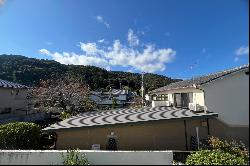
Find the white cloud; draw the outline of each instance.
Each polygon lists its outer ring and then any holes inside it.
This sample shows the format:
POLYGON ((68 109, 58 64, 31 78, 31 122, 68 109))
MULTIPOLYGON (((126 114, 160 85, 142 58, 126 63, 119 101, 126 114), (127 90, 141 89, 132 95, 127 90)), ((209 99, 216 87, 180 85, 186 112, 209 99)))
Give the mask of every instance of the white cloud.
POLYGON ((139 39, 138 38, 134 33, 132 29, 129 29, 128 34, 127 40, 128 40, 130 46, 138 46, 139 44, 139 39))
POLYGON ((104 24, 108 30, 110 28, 110 24, 105 20, 104 19, 102 16, 98 15, 97 17, 96 15, 96 20, 100 23, 104 24))
POLYGON ((45 49, 40 49, 42 50, 39 50, 41 54, 47 55, 52 57, 54 60, 63 64, 83 65, 87 65, 96 66, 100 67, 105 68, 109 67, 108 63, 105 59, 93 56, 82 55, 78 55, 74 53, 70 53, 66 52, 61 53, 55 52, 53 53, 45 49))
POLYGON ((97 48, 96 43, 84 43, 80 42, 80 46, 82 51, 86 52, 86 54, 95 54, 93 53, 97 52, 97 48))
POLYGON ((235 53, 238 57, 239 56, 249 54, 249 46, 242 46, 236 50, 235 53))
POLYGON ((80 55, 73 53, 69 53, 65 52, 61 53, 56 52, 52 53, 45 49, 40 49, 40 53, 50 56, 55 60, 59 62, 64 64, 87 65, 92 65, 108 69, 111 69, 111 66, 116 66, 129 67, 135 70, 153 73, 157 71, 164 71, 166 68, 166 64, 171 62, 175 57, 176 51, 170 48, 166 48, 158 49, 152 44, 148 45, 141 49, 135 48, 138 45, 128 46, 121 44, 120 40, 114 40, 112 45, 105 47, 101 47, 96 43, 84 43, 80 42, 80 47, 84 54, 80 55))
POLYGON ((0 0, 0 6, 3 6, 5 4, 6 0, 0 0))
POLYGON ((51 54, 48 50, 44 49, 41 49, 39 50, 41 54, 46 55, 50 55, 51 54))
POLYGON ((235 55, 236 55, 234 59, 234 62, 238 62, 241 56, 249 54, 249 46, 242 46, 235 51, 235 55))
POLYGON ((98 40, 99 43, 101 43, 105 42, 105 39, 102 39, 98 40))

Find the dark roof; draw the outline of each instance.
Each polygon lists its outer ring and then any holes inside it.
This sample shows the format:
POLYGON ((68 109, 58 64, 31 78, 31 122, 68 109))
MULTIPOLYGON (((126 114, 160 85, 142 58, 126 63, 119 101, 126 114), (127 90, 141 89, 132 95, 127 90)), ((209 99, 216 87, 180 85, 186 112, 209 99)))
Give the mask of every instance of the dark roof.
POLYGON ((227 75, 229 75, 242 70, 249 70, 249 64, 235 68, 222 71, 216 73, 210 74, 203 76, 198 77, 191 79, 177 82, 169 84, 169 85, 153 90, 148 93, 152 93, 164 91, 173 89, 184 88, 188 87, 199 86, 203 84, 208 83, 217 79, 223 77, 227 75))
POLYGON ((16 83, 11 82, 4 80, 0 79, 0 87, 7 88, 9 88, 22 89, 29 88, 27 86, 16 83))
POLYGON ((217 117, 219 114, 211 112, 203 113, 205 112, 199 113, 193 112, 189 110, 184 108, 166 107, 145 107, 141 108, 125 108, 107 111, 90 112, 81 114, 54 124, 42 130, 54 131, 52 130, 75 128, 97 126, 112 125, 119 124, 134 123, 154 121, 163 120, 193 118, 206 118, 217 117))

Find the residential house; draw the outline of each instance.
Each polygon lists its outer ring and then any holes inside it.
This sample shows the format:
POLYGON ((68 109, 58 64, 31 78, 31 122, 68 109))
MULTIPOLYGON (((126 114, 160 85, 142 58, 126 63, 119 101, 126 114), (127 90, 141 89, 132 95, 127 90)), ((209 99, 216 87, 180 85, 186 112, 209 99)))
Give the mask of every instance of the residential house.
POLYGON ((226 139, 242 140, 247 146, 249 143, 249 65, 244 66, 188 80, 177 82, 150 92, 147 98, 152 105, 147 107, 139 108, 124 108, 106 111, 90 112, 84 113, 50 126, 42 130, 49 132, 53 132, 57 133, 56 149, 67 149, 72 148, 110 150, 194 150, 206 144, 207 139, 209 135, 216 136, 226 139))
POLYGON ((27 114, 21 110, 26 110, 27 104, 26 96, 27 96, 28 87, 20 84, 14 83, 0 79, 0 116, 2 116, 10 114, 27 114))
POLYGON ((42 119, 45 117, 45 113, 39 113, 35 110, 31 109, 32 105, 29 105, 27 98, 28 88, 27 86, 0 79, 0 124, 17 121, 33 121, 42 119))
POLYGON ((101 108, 111 108, 113 105, 115 99, 116 107, 123 107, 126 103, 128 98, 129 92, 127 90, 115 89, 110 89, 110 91, 108 92, 99 92, 91 91, 90 97, 93 101, 97 103, 97 105, 101 108))
POLYGON ((183 108, 187 108, 196 112, 201 111, 209 111, 213 112, 218 113, 218 117, 210 121, 210 126, 211 134, 225 139, 235 139, 243 141, 247 146, 249 143, 249 64, 243 66, 215 73, 210 74, 203 76, 170 84, 166 86, 156 89, 150 92, 147 98, 152 107, 161 106, 171 106, 183 108))

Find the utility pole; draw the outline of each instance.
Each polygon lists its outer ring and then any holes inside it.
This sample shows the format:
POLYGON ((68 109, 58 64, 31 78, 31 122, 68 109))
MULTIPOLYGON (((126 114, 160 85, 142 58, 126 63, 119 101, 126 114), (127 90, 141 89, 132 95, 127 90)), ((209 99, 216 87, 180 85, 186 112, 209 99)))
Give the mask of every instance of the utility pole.
POLYGON ((142 83, 141 87, 142 93, 142 108, 144 105, 144 84, 143 80, 144 76, 144 72, 142 72, 142 83))

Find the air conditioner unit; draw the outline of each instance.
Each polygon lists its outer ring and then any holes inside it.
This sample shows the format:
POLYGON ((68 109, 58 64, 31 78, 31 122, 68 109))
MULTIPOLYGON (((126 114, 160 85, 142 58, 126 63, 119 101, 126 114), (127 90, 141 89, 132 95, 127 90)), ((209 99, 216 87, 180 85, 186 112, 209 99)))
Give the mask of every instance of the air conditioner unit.
POLYGON ((188 109, 189 107, 189 109, 194 111, 195 109, 195 104, 193 103, 189 103, 188 109))
POLYGON ((204 106, 202 106, 198 104, 196 104, 196 108, 195 111, 204 111, 204 106))
POLYGON ((198 111, 196 112, 200 111, 204 111, 204 106, 202 106, 198 104, 193 103, 189 103, 189 107, 188 108, 193 111, 198 111))

